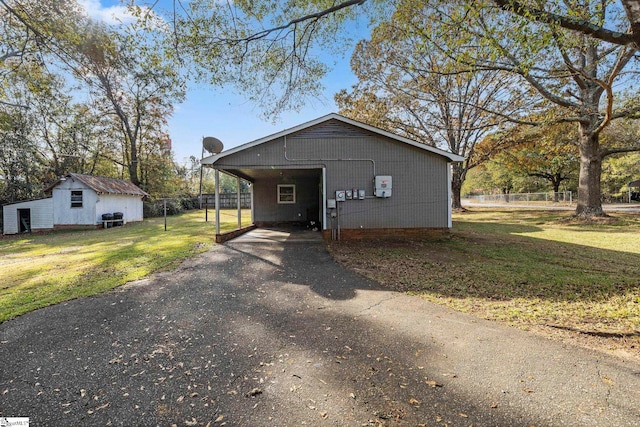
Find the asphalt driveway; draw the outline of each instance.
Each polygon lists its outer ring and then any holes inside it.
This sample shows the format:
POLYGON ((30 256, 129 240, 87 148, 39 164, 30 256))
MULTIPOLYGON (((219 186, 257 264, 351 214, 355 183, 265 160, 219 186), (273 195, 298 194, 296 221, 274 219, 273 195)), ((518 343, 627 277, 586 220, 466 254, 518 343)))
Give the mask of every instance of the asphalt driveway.
POLYGON ((32 426, 124 425, 331 426, 426 425, 473 426, 640 426, 640 365, 597 353, 571 347, 448 310, 413 297, 383 290, 332 261, 317 233, 302 231, 293 233, 259 229, 187 261, 176 271, 159 274, 100 296, 72 301, 37 311, 0 325, 0 417, 29 417, 32 426))

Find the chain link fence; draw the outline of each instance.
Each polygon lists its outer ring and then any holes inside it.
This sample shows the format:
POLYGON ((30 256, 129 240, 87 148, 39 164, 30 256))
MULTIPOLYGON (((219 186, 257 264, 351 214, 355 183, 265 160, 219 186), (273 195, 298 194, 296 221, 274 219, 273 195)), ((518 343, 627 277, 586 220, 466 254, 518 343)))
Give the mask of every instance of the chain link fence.
POLYGON ((471 206, 493 206, 498 205, 513 206, 518 205, 523 206, 570 206, 574 205, 573 193, 570 191, 562 192, 521 193, 507 194, 498 194, 480 195, 466 196, 462 198, 462 203, 471 206))

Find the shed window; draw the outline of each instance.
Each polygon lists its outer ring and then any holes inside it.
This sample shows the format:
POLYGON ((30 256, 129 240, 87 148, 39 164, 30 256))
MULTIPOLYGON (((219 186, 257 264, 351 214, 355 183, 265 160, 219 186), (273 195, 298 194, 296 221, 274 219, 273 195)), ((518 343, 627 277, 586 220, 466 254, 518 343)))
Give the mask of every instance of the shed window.
POLYGON ((83 204, 83 194, 82 190, 78 190, 76 191, 71 191, 71 208, 82 208, 83 204))
POLYGON ((278 204, 295 204, 295 185, 277 185, 278 193, 278 204))

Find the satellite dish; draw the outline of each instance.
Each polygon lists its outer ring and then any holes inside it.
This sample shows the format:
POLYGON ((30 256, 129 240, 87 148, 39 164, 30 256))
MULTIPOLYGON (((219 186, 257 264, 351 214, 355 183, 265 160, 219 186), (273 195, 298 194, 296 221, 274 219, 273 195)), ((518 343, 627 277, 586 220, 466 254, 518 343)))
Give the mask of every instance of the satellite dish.
POLYGON ((214 137, 204 137, 203 140, 202 145, 203 143, 203 148, 212 154, 216 154, 220 153, 223 149, 223 143, 218 139, 214 137))

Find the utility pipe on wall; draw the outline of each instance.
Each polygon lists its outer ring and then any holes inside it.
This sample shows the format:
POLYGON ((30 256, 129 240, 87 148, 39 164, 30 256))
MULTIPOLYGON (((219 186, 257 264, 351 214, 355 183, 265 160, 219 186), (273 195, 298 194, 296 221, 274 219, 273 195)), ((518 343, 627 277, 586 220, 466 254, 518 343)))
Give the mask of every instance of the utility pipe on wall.
POLYGON ((220 235, 220 199, 219 195, 220 191, 220 181, 219 170, 215 168, 215 175, 214 173, 215 183, 215 191, 214 189, 215 197, 215 213, 216 231, 216 235, 220 235))
POLYGON ((376 167, 374 159, 366 158, 327 158, 309 159, 305 159, 289 158, 287 154, 287 139, 286 134, 283 138, 284 142, 284 156, 285 160, 290 161, 307 161, 314 162, 337 161, 366 161, 372 163, 373 175, 375 178, 376 174, 376 167))

